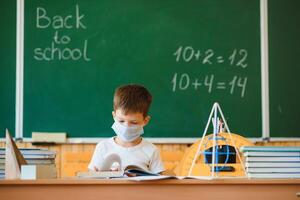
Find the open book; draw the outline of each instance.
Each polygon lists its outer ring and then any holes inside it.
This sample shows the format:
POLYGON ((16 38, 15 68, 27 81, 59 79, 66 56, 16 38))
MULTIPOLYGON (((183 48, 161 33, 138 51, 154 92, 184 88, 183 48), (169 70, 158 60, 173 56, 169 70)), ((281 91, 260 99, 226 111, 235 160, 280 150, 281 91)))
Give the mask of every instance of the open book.
POLYGON ((94 172, 96 171, 82 172, 77 173, 77 177, 79 178, 90 179, 108 179, 112 178, 116 180, 125 180, 140 181, 170 179, 180 179, 178 180, 187 179, 210 180, 214 180, 214 177, 208 176, 182 176, 164 175, 149 173, 140 168, 136 168, 136 166, 130 166, 125 169, 127 170, 121 171, 102 171, 94 172))
POLYGON ((151 172, 147 170, 145 170, 137 166, 133 165, 128 165, 124 170, 114 171, 107 171, 109 170, 101 171, 97 171, 79 172, 77 173, 77 177, 82 178, 115 178, 128 177, 147 176, 158 176, 161 174, 156 174, 151 172))
POLYGON ((135 165, 131 165, 127 166, 122 170, 122 164, 119 155, 115 154, 110 154, 112 155, 107 156, 103 163, 99 167, 101 171, 78 172, 77 175, 78 178, 93 179, 101 179, 110 178, 126 180, 140 181, 151 180, 172 179, 186 179, 190 178, 193 179, 208 180, 212 180, 213 178, 214 177, 206 176, 191 176, 187 177, 183 176, 176 176, 162 175, 154 173, 149 170, 147 170, 135 165), (113 171, 115 162, 119 164, 120 169, 116 171, 113 171))
POLYGON ((119 155, 115 154, 109 154, 105 159, 103 163, 99 167, 101 171, 97 171, 81 172, 77 173, 77 177, 82 178, 107 178, 126 177, 147 176, 159 176, 160 174, 153 173, 149 170, 147 170, 135 165, 131 165, 127 166, 123 169, 121 159, 119 155), (119 166, 119 170, 114 166, 119 166))
POLYGON ((159 180, 166 179, 180 179, 178 180, 187 179, 210 180, 214 180, 214 177, 208 176, 177 176, 169 175, 151 174, 142 170, 139 167, 138 169, 129 167, 127 170, 121 171, 101 171, 97 172, 93 171, 85 172, 81 172, 77 173, 77 177, 79 178, 90 179, 109 179, 111 178, 117 180, 122 180, 141 181, 159 180))

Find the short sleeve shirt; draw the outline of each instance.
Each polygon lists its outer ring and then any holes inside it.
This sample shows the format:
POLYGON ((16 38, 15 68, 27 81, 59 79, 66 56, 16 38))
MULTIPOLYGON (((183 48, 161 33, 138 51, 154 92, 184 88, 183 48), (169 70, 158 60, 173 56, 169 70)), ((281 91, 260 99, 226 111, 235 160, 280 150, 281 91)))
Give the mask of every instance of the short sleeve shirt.
POLYGON ((127 166, 131 165, 135 165, 145 170, 150 171, 153 173, 159 173, 165 171, 164 166, 161 160, 159 150, 156 146, 149 142, 143 139, 138 145, 131 147, 125 147, 118 145, 115 141, 113 136, 112 138, 99 142, 97 145, 93 155, 91 161, 88 166, 89 169, 94 170, 94 167, 100 168, 106 157, 112 154, 116 154, 120 156, 122 165, 121 167, 123 171, 127 166))

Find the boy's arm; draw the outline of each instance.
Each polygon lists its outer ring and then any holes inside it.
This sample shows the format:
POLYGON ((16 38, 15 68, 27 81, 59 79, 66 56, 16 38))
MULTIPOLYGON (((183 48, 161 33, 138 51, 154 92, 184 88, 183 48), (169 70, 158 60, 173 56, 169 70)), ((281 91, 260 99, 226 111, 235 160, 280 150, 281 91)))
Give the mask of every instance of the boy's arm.
POLYGON ((150 171, 154 173, 162 174, 165 170, 164 165, 161 159, 159 150, 160 149, 156 148, 151 158, 151 159, 149 167, 150 171))
POLYGON ((89 171, 100 171, 99 167, 103 161, 104 160, 103 155, 102 148, 100 147, 102 147, 101 143, 98 143, 96 147, 90 162, 88 166, 89 171))

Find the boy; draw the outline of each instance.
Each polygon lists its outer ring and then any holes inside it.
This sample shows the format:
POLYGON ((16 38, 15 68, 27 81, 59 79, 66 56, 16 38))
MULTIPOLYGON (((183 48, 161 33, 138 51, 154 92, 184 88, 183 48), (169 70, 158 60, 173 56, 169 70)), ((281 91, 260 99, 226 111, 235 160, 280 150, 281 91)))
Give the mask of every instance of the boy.
POLYGON ((98 143, 95 150, 91 161, 88 167, 90 170, 101 171, 101 166, 103 165, 103 161, 109 156, 113 154, 117 154, 121 157, 122 169, 118 166, 113 166, 113 170, 123 170, 129 165, 135 165, 153 173, 161 173, 164 171, 164 167, 160 157, 158 148, 152 144, 144 140, 141 136, 143 133, 143 127, 147 125, 150 119, 148 112, 152 100, 152 96, 146 88, 140 85, 127 85, 117 88, 114 95, 113 104, 114 109, 112 113, 115 122, 112 126, 116 136, 98 143))

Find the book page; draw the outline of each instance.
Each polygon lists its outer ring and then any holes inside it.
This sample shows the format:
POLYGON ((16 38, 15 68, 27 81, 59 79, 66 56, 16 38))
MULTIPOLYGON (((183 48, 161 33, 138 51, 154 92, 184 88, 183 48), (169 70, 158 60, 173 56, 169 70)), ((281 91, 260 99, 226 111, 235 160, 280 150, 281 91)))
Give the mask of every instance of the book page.
POLYGON ((113 179, 120 180, 124 180, 141 181, 159 180, 168 179, 176 179, 180 180, 187 179, 207 180, 213 180, 214 178, 215 177, 207 176, 176 176, 160 175, 158 176, 143 176, 129 177, 115 178, 113 179))
POLYGON ((114 163, 118 163, 120 168, 119 170, 123 169, 122 168, 122 164, 120 156, 116 154, 111 154, 107 156, 104 161, 99 167, 101 171, 111 171, 112 167, 113 167, 114 163))

